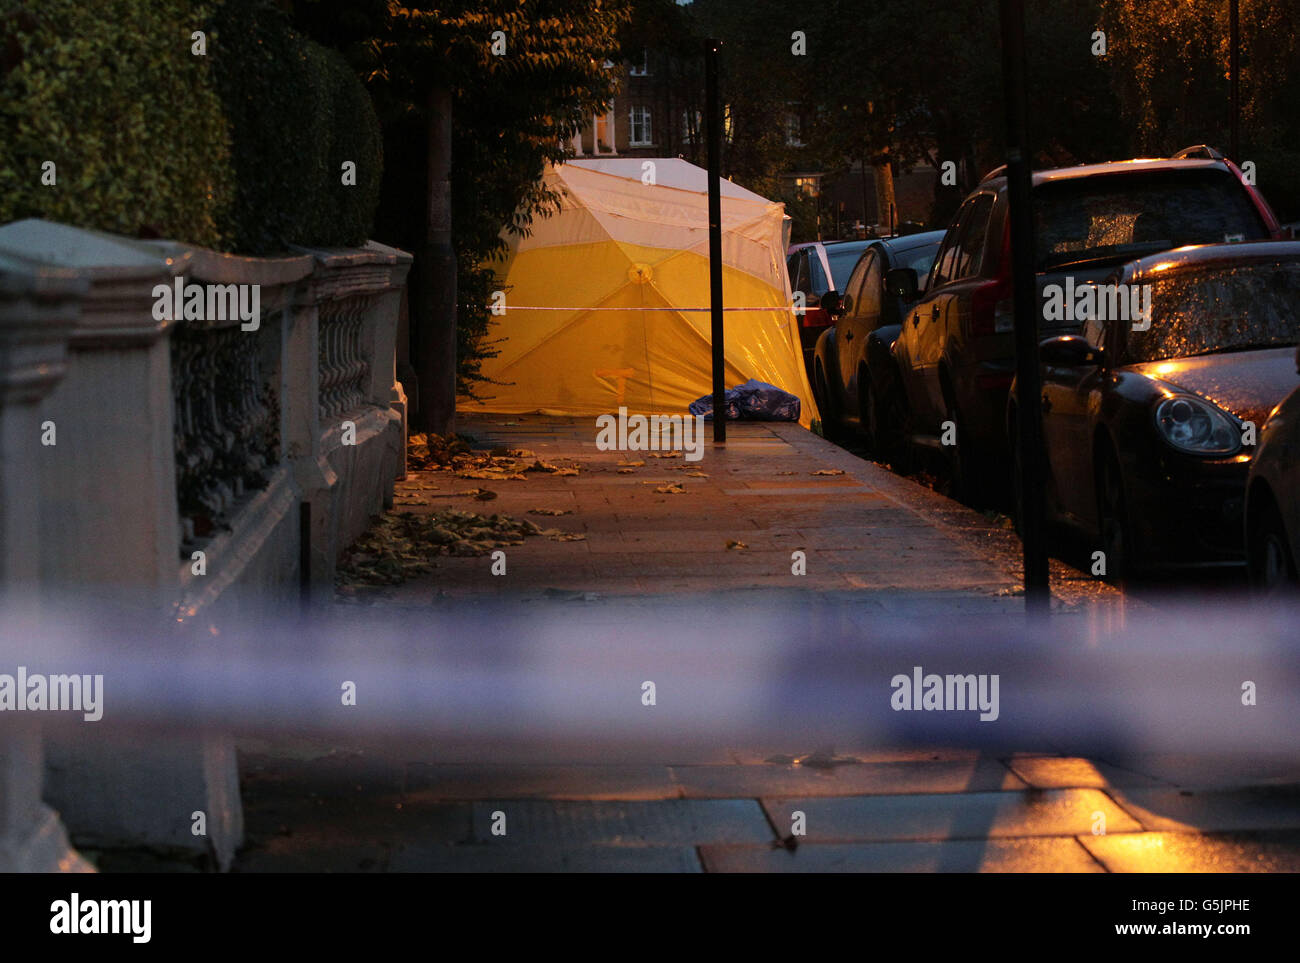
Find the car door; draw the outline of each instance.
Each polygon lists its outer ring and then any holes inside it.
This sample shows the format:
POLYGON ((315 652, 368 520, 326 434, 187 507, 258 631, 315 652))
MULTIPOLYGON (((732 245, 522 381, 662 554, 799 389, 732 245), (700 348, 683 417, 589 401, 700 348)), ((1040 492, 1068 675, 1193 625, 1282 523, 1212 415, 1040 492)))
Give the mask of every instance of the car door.
POLYGON ((873 247, 864 253, 855 268, 852 311, 847 314, 846 347, 845 354, 841 356, 841 363, 846 373, 846 405, 852 405, 850 411, 861 412, 859 375, 862 361, 866 355, 868 337, 874 325, 878 321, 882 278, 881 269, 881 257, 873 247))
POLYGON ((939 381, 938 368, 945 340, 944 331, 953 310, 953 282, 959 279, 958 271, 961 254, 961 237, 971 209, 971 200, 963 204, 948 231, 933 266, 925 295, 909 315, 913 355, 911 362, 913 373, 909 396, 916 418, 916 430, 923 434, 938 435, 946 407, 939 381))
POLYGON ((843 297, 843 313, 836 323, 836 354, 839 371, 839 383, 844 390, 846 410, 857 411, 852 405, 856 397, 856 370, 855 353, 861 342, 860 323, 857 318, 857 308, 868 265, 869 252, 859 259, 850 275, 843 297))
MULTIPOLYGON (((1042 410, 1043 438, 1051 474, 1051 481, 1060 513, 1078 523, 1086 524, 1094 512, 1091 430, 1094 409, 1100 405, 1103 376, 1100 366, 1066 367, 1044 365, 1042 377, 1042 410)), ((1107 340, 1107 324, 1097 320, 1089 320, 1084 324, 1083 335, 1092 344, 1102 346, 1107 340)))

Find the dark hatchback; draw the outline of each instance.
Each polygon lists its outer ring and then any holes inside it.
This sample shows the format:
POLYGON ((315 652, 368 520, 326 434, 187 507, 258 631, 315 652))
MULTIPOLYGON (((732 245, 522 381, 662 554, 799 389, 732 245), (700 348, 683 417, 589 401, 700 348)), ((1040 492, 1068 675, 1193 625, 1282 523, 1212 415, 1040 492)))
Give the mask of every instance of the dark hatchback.
MULTIPOLYGON (((1108 280, 1124 292, 1149 290, 1149 310, 1142 318, 1087 319, 1082 334, 1053 337, 1041 342, 1043 423, 1048 517, 1081 530, 1105 551, 1107 575, 1119 579, 1147 567, 1236 563, 1244 561, 1243 506, 1248 472, 1260 431, 1271 412, 1295 386, 1295 346, 1300 339, 1300 242, 1267 241, 1185 247, 1128 263, 1108 280)), ((1015 449, 1018 395, 1013 384, 1006 429, 1015 449)))
POLYGON ((834 316, 834 324, 823 331, 816 344, 812 382, 826 435, 833 438, 846 429, 859 429, 871 448, 892 453, 901 441, 901 425, 896 405, 891 403, 898 393, 891 353, 910 303, 886 288, 885 279, 890 271, 901 268, 914 270, 919 278, 927 276, 945 232, 933 231, 877 240, 867 244, 848 273, 838 298, 824 299, 834 316))

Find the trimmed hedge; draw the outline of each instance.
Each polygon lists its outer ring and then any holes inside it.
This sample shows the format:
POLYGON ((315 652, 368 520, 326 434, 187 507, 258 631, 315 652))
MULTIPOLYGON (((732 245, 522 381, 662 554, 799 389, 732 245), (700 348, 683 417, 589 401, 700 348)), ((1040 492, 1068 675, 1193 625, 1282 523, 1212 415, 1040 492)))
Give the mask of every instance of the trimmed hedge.
POLYGON ((286 15, 268 0, 224 0, 215 8, 211 31, 220 39, 210 47, 215 84, 230 122, 231 152, 236 184, 226 223, 235 250, 252 254, 278 253, 291 243, 309 246, 353 246, 364 242, 372 226, 382 172, 382 143, 378 121, 368 94, 341 56, 292 31, 286 15), (343 162, 355 162, 355 187, 343 184, 343 162))
POLYGON ((43 0, 38 4, 17 0, 0 0, 0 224, 29 216, 130 235, 155 234, 219 248, 224 244, 221 206, 230 193, 229 145, 221 104, 210 82, 208 58, 191 54, 191 32, 201 29, 208 11, 186 0, 43 0), (55 162, 56 185, 42 184, 44 162, 55 162))
POLYGON ((214 7, 183 0, 45 0, 0 0, 0 223, 31 216, 133 236, 159 236, 254 256, 283 253, 290 244, 318 247, 355 246, 365 241, 372 227, 382 176, 382 137, 368 93, 340 55, 296 33, 271 0, 218 0, 214 7), (191 53, 192 32, 206 32, 206 56, 191 53), (55 162, 56 186, 42 184, 44 162, 55 162), (355 185, 343 184, 343 162, 355 162, 355 185))

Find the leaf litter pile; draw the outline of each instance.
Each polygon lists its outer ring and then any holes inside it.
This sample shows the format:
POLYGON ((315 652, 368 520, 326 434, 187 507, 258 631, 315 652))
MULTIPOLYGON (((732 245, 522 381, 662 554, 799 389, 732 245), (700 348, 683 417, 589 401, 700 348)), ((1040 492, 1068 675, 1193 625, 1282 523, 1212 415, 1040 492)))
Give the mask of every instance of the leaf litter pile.
POLYGON ((474 449, 464 436, 455 435, 446 437, 431 433, 411 435, 408 442, 408 468, 414 471, 449 472, 460 478, 487 480, 526 480, 528 473, 544 473, 560 476, 579 475, 580 464, 554 465, 543 461, 533 452, 525 449, 495 448, 490 450, 474 449))
POLYGON ((377 519, 370 529, 349 548, 338 568, 341 584, 388 585, 398 584, 413 576, 430 572, 434 569, 432 559, 439 556, 482 556, 500 548, 522 544, 526 537, 545 534, 534 522, 495 514, 484 516, 463 510, 449 509, 431 514, 387 513, 377 519))
MULTIPOLYGON (((359 586, 395 585, 435 569, 434 559, 441 556, 480 557, 501 548, 522 544, 526 537, 544 536, 559 541, 582 541, 586 535, 541 528, 531 521, 500 514, 484 515, 458 509, 446 509, 430 513, 388 512, 375 518, 369 530, 346 551, 337 568, 337 585, 346 594, 359 586)), ((459 478, 505 481, 526 480, 529 474, 578 475, 579 464, 553 465, 542 461, 532 452, 522 449, 475 450, 465 436, 442 437, 436 434, 412 434, 408 443, 408 468, 414 472, 447 472, 459 478)), ((496 498, 495 493, 479 488, 426 496, 417 493, 437 491, 439 486, 410 481, 400 484, 395 494, 397 504, 429 504, 425 499, 468 496, 481 501, 496 498)), ((569 511, 531 510, 532 514, 559 515, 569 511)))

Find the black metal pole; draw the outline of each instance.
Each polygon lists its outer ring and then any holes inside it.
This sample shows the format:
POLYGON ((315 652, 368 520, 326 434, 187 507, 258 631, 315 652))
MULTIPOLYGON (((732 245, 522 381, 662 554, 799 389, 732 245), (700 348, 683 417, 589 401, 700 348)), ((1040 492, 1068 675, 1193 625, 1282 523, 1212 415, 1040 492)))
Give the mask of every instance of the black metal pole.
POLYGON ((713 407, 713 437, 716 444, 726 443, 726 428, 724 334, 722 290, 722 256, 720 182, 721 127, 719 111, 717 56, 721 41, 709 38, 705 43, 706 108, 708 129, 708 203, 713 407))
POLYGON ((1230 82, 1230 158, 1235 164, 1241 165, 1239 134, 1239 0, 1230 0, 1229 8, 1230 30, 1230 62, 1229 66, 1230 82))
POLYGON ((1003 53, 1003 72, 1007 149, 1007 166, 1018 399, 1017 442, 1021 456, 1019 464, 1026 614, 1035 619, 1046 615, 1050 608, 1049 572, 1045 540, 1045 510, 1042 469, 1044 458, 1041 418, 1041 381, 1038 357, 1038 319, 1031 205, 1031 155, 1028 141, 1024 37, 1024 0, 1000 0, 1003 53))

